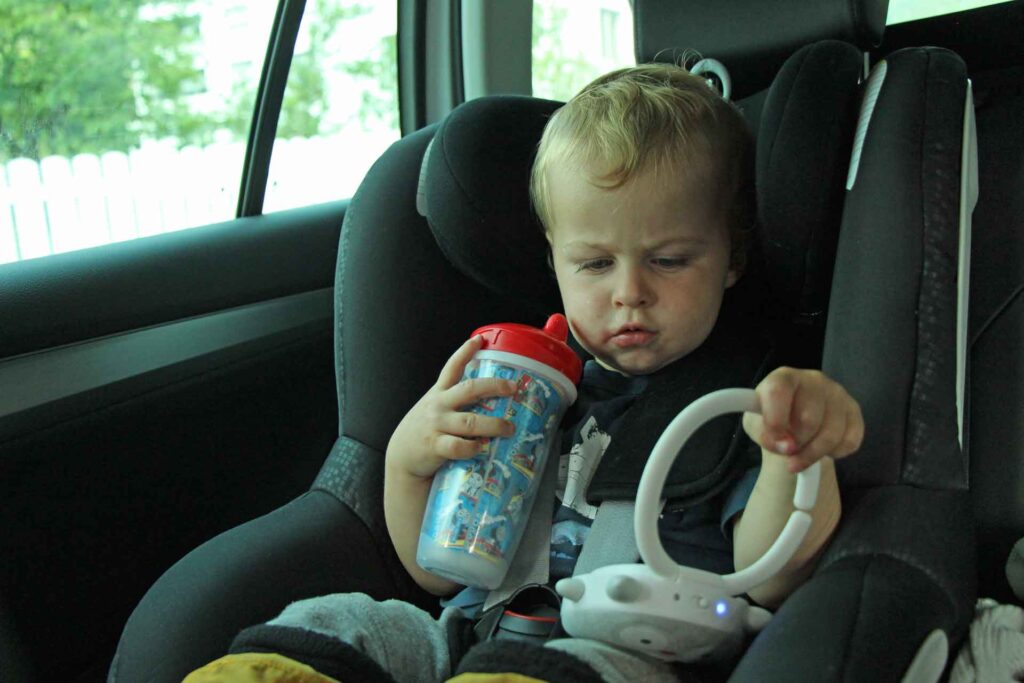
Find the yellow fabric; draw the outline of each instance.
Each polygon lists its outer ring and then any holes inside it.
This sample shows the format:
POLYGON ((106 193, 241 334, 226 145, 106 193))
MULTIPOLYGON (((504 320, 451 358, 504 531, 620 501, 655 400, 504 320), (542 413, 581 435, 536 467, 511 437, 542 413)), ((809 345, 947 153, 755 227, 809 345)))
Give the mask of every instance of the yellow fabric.
POLYGON ((182 683, 341 683, 335 679, 321 674, 307 665, 277 654, 267 653, 240 653, 226 656, 209 663, 186 676, 182 683))
POLYGON ((545 683, 544 681, 525 675, 514 673, 464 673, 448 680, 446 683, 545 683))

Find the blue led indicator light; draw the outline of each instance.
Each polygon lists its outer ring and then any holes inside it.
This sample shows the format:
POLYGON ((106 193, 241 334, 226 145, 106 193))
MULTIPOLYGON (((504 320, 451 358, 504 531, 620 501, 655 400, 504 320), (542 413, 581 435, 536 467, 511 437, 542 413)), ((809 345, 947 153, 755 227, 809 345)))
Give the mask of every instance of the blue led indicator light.
POLYGON ((724 600, 721 600, 716 603, 715 611, 718 616, 723 616, 727 613, 728 609, 727 604, 724 600))

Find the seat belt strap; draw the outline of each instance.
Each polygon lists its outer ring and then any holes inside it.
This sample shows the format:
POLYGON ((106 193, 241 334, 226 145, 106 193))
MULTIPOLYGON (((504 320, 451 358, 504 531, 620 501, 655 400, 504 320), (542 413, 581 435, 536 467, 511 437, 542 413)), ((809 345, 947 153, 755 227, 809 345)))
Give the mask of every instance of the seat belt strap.
POLYGON ((552 522, 560 456, 557 444, 559 439, 553 439, 552 447, 548 454, 537 493, 533 502, 528 521, 518 548, 502 584, 488 594, 483 606, 484 611, 506 600, 518 589, 528 584, 546 584, 549 577, 549 564, 552 522))
POLYGON ((605 501, 600 504, 596 516, 584 543, 573 572, 573 576, 582 575, 606 565, 635 563, 639 558, 634 529, 634 518, 635 502, 630 499, 620 501, 605 501))

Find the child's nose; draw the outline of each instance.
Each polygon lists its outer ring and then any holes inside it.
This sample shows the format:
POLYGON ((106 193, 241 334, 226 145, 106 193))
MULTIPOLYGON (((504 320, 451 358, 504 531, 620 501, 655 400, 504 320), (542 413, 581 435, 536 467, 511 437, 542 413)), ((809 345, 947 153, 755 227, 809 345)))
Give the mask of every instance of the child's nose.
POLYGON ((614 295, 614 303, 616 307, 625 307, 634 308, 647 306, 653 303, 654 297, 653 291, 647 283, 642 270, 637 268, 621 268, 614 295))

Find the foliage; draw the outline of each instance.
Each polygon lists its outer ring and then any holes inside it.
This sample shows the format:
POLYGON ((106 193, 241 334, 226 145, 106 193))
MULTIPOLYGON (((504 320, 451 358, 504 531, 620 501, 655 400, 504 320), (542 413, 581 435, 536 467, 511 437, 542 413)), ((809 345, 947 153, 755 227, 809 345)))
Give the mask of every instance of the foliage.
MULTIPOLYGON (((328 52, 328 42, 343 21, 363 15, 369 10, 363 5, 345 6, 335 0, 317 0, 306 5, 304 22, 309 32, 308 50, 293 55, 278 124, 278 137, 311 137, 322 132, 320 116, 329 106, 326 83, 321 68, 323 58, 328 52)), ((228 116, 221 119, 222 126, 241 139, 246 135, 250 125, 258 84, 254 82, 236 82, 228 116)))
POLYGON ((566 54, 564 44, 561 38, 569 29, 566 25, 567 10, 549 2, 535 2, 532 38, 532 64, 534 96, 566 101, 583 86, 598 75, 595 71, 595 67, 581 54, 566 54))
MULTIPOLYGON (((332 42, 342 37, 340 29, 345 21, 363 16, 371 10, 367 5, 350 4, 345 0, 317 0, 307 5, 305 22, 309 29, 307 49, 293 57, 281 111, 277 134, 278 138, 309 137, 335 132, 325 128, 323 114, 330 108, 329 95, 323 67, 331 62, 332 42)), ((375 119, 383 120, 386 124, 397 127, 397 61, 394 35, 383 38, 370 56, 363 59, 339 64, 338 69, 343 73, 360 80, 361 104, 358 116, 363 125, 375 119)), ((229 115, 221 119, 222 126, 242 138, 248 130, 256 91, 256 83, 238 83, 232 98, 229 115)))
POLYGON ((360 121, 365 125, 374 120, 380 121, 385 126, 394 129, 398 128, 397 55, 396 37, 393 35, 382 38, 369 58, 355 61, 345 66, 348 74, 363 79, 374 85, 362 90, 361 106, 359 112, 360 121))
POLYGON ((146 0, 0 0, 0 157, 22 156, 37 159, 47 155, 125 149, 137 144, 142 136, 190 138, 209 130, 210 122, 187 112, 182 96, 201 86, 202 73, 194 66, 192 49, 198 37, 198 20, 179 10, 189 0, 164 0, 150 18, 143 19, 139 12, 146 0))
MULTIPOLYGON (((0 159, 130 150, 146 139, 173 138, 181 145, 210 143, 218 131, 228 131, 234 139, 246 140, 253 113, 258 76, 239 76, 219 111, 195 110, 189 96, 206 91, 205 74, 196 63, 201 37, 196 0, 0 0, 0 159)), ((333 132, 325 129, 324 115, 331 104, 324 69, 332 61, 332 42, 343 38, 340 28, 345 21, 367 14, 371 7, 346 0, 309 0, 306 9, 307 49, 293 56, 278 129, 278 137, 306 137, 333 132)), ((376 120, 397 125, 397 86, 394 36, 388 36, 365 58, 336 66, 344 74, 359 81, 362 99, 358 117, 364 125, 376 120)))

